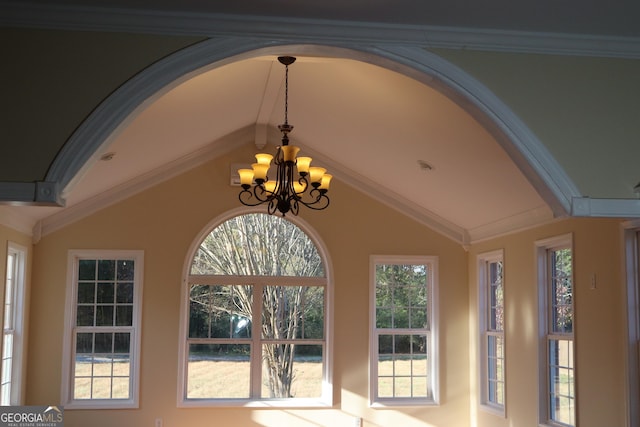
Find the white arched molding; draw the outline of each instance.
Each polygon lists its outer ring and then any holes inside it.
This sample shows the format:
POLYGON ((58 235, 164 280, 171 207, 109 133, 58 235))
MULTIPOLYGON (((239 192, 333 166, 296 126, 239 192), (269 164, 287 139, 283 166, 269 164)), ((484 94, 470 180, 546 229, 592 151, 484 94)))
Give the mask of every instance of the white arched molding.
MULTIPOLYGON (((323 44, 299 44, 287 39, 273 40, 231 37, 223 37, 204 41, 179 51, 152 65, 122 85, 85 120, 66 143, 52 164, 45 181, 56 184, 57 200, 63 200, 65 194, 102 153, 111 141, 150 103, 179 84, 203 72, 240 60, 265 55, 277 55, 286 50, 287 54, 312 55, 350 59, 374 64, 408 76, 440 91, 458 104, 488 129, 558 217, 572 213, 572 201, 581 197, 576 187, 549 152, 528 128, 507 106, 482 84, 458 67, 421 47, 411 46, 358 44, 354 42, 340 43, 330 39, 320 40, 323 44)), ((454 240, 466 245, 471 241, 468 232, 429 212, 403 202, 401 208, 392 194, 376 194, 376 187, 363 182, 355 182, 362 188, 371 189, 371 195, 454 240)), ((359 179, 343 170, 347 182, 359 179)))

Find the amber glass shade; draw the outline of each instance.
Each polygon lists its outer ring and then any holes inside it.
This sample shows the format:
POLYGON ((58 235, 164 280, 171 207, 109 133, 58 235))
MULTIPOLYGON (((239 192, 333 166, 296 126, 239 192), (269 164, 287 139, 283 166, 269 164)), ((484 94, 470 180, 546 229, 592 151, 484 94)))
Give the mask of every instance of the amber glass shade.
POLYGON ((283 157, 285 162, 289 161, 293 162, 296 160, 296 156, 300 149, 299 147, 290 145, 285 145, 287 146, 282 146, 281 149, 283 153, 283 157))
POLYGON ((252 185, 254 173, 252 169, 239 169, 238 172, 240 177, 240 181, 241 185, 252 185))

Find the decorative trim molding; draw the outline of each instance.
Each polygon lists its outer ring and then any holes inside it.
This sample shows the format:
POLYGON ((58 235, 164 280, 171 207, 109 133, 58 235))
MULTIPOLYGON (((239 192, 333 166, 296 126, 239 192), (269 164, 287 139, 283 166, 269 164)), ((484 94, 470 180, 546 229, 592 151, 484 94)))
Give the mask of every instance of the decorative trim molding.
POLYGON ((640 199, 597 199, 586 197, 574 197, 572 200, 571 215, 578 217, 600 217, 629 218, 640 217, 640 199))
MULTIPOLYGON (((402 73, 440 90, 456 101, 490 130, 552 209, 555 216, 564 216, 570 212, 572 199, 581 195, 560 166, 546 149, 508 107, 480 83, 454 65, 419 47, 354 45, 347 47, 343 45, 292 45, 279 41, 242 38, 208 39, 182 50, 152 65, 121 86, 83 122, 65 145, 53 163, 45 180, 59 183, 59 188, 69 191, 77 178, 97 159, 109 141, 149 103, 176 85, 196 75, 218 66, 245 58, 279 53, 285 45, 288 52, 348 58, 368 62, 402 73)), ((378 199, 464 245, 471 243, 470 233, 444 219, 389 192, 382 192, 362 178, 351 175, 343 167, 343 175, 349 177, 356 187, 367 192, 378 199)), ((67 213, 56 214, 50 219, 44 220, 40 227, 44 235, 75 217, 79 207, 67 213)), ((104 204, 105 194, 82 204, 90 213, 104 204)), ((114 189, 106 194, 122 191, 130 195, 132 190, 127 186, 114 189)), ((149 178, 145 176, 139 179, 144 182, 149 178)))
POLYGON ((35 182, 0 182, 0 202, 5 202, 18 204, 22 203, 27 204, 37 204, 45 206, 63 206, 65 201, 61 199, 58 183, 55 181, 39 181, 35 182))
POLYGON ((478 29, 455 27, 393 24, 295 18, 265 17, 240 15, 150 11, 146 10, 31 4, 27 2, 2 2, 0 6, 0 26, 73 30, 126 32, 189 36, 236 36, 254 38, 294 39, 298 42, 344 42, 416 45, 428 48, 440 48, 568 55, 628 58, 640 58, 640 38, 478 29))
POLYGON ((484 225, 467 230, 470 237, 471 243, 475 243, 497 237, 503 235, 525 230, 530 228, 548 223, 554 220, 553 214, 547 206, 544 206, 502 219, 493 223, 484 225))

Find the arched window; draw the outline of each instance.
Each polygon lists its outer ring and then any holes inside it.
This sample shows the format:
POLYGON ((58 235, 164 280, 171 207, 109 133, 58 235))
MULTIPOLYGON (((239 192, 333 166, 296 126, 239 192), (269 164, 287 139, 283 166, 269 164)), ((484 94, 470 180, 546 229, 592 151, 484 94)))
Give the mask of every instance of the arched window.
POLYGON ((182 351, 183 376, 182 403, 187 406, 206 404, 243 404, 249 401, 283 401, 288 404, 317 402, 326 404, 330 399, 327 356, 327 323, 328 283, 325 263, 316 245, 302 229, 284 218, 257 213, 234 216, 214 228, 200 243, 191 261, 183 295, 183 311, 186 315, 183 324, 184 347, 182 351))

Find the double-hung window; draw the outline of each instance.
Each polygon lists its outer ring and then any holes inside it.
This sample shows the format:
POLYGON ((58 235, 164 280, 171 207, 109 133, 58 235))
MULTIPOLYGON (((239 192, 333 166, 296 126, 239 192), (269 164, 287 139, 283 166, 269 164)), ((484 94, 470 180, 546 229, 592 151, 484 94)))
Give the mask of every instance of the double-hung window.
POLYGON ((143 260, 143 251, 70 251, 69 256, 69 280, 67 292, 67 301, 62 393, 64 406, 68 408, 135 408, 138 404, 138 387, 143 260))
POLYGON ((437 303, 437 257, 415 257, 371 256, 371 375, 371 403, 376 406, 413 405, 438 404, 437 321, 436 311, 437 303))
POLYGON ((21 401, 22 375, 22 363, 24 343, 24 300, 26 249, 13 243, 9 243, 7 254, 3 325, 2 359, 0 397, 0 404, 4 406, 11 405, 19 405, 21 401))
POLYGON ((576 426, 576 405, 574 342, 574 308, 573 263, 571 234, 536 242, 538 263, 539 299, 540 361, 540 424, 555 426, 576 426))
POLYGON ((480 333, 480 404, 485 408, 503 415, 505 411, 505 350, 504 327, 504 273, 503 253, 502 250, 479 255, 478 260, 479 293, 478 306, 480 333))

